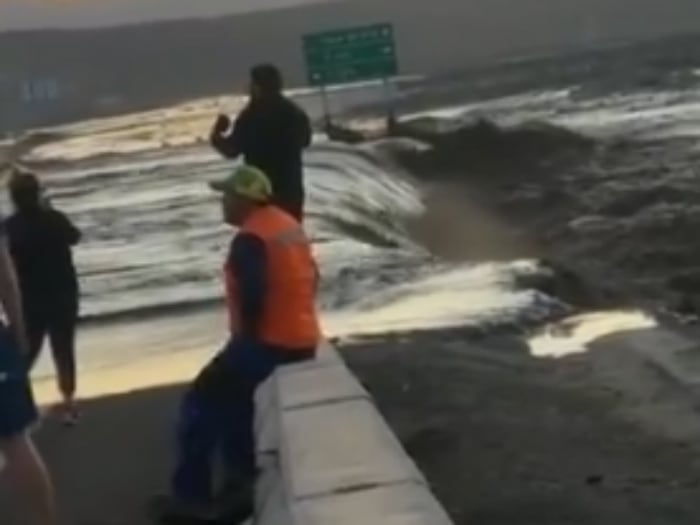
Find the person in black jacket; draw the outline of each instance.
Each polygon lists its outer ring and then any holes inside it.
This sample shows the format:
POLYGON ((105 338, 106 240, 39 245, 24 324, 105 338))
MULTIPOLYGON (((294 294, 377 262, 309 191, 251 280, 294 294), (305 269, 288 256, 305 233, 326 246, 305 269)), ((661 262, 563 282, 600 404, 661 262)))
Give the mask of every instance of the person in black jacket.
POLYGON ((270 178, 275 196, 274 203, 300 221, 303 219, 304 196, 302 151, 311 144, 312 132, 309 118, 301 108, 283 95, 283 80, 279 71, 274 65, 264 64, 254 67, 251 71, 250 99, 233 124, 227 115, 219 115, 212 130, 210 139, 213 147, 227 158, 234 159, 242 155, 246 164, 251 165, 261 170, 270 178))
POLYGON ((42 189, 36 175, 18 171, 10 178, 9 189, 15 212, 6 222, 11 252, 17 272, 22 296, 29 343, 29 365, 34 364, 48 335, 57 372, 58 385, 63 398, 61 409, 65 422, 71 424, 76 422, 77 412, 74 399, 76 387, 75 339, 79 308, 79 291, 78 280, 72 257, 72 247, 80 241, 81 233, 63 213, 52 208, 42 197, 42 189))

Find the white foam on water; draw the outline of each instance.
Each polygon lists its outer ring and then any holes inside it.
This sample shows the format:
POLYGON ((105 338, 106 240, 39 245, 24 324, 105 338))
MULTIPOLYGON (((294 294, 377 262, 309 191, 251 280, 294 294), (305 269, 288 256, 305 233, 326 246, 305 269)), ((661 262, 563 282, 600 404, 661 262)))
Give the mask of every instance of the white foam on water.
POLYGON ((556 90, 534 91, 522 94, 447 106, 402 115, 402 121, 417 121, 413 124, 419 128, 422 120, 425 128, 430 131, 448 132, 463 126, 471 124, 482 118, 488 119, 504 126, 517 125, 527 121, 542 120, 601 138, 620 135, 640 135, 658 138, 670 138, 678 136, 696 136, 700 134, 700 129, 697 124, 700 119, 700 96, 695 89, 648 91, 637 91, 630 93, 618 93, 581 100, 576 94, 576 88, 556 90))
POLYGON ((520 262, 505 264, 484 264, 447 269, 373 294, 368 294, 349 307, 340 311, 325 313, 323 320, 324 331, 330 336, 369 335, 395 331, 432 329, 453 326, 475 326, 490 322, 515 322, 526 309, 532 317, 538 315, 538 309, 543 317, 557 307, 556 303, 534 291, 513 289, 513 275, 527 270, 531 263, 520 262))
MULTIPOLYGON (((204 182, 230 168, 230 163, 219 158, 206 144, 185 148, 183 144, 194 144, 207 134, 215 113, 235 111, 244 101, 241 97, 205 99, 150 112, 84 122, 57 129, 67 136, 35 151, 33 160, 83 160, 59 173, 51 173, 57 189, 56 203, 87 230, 86 243, 75 251, 82 272, 87 311, 96 315, 112 309, 150 307, 190 298, 207 299, 220 296, 218 272, 229 238, 221 228, 218 207, 204 182), (109 159, 81 162, 98 154, 110 154, 109 159)), ((342 310, 325 312, 324 323, 329 335, 422 329, 503 320, 554 307, 541 294, 513 289, 512 275, 519 263, 433 268, 405 272, 406 267, 424 265, 420 249, 402 230, 400 217, 422 211, 419 189, 371 157, 378 149, 395 145, 395 140, 356 148, 328 143, 321 133, 306 156, 310 231, 325 243, 319 250, 321 267, 335 283, 344 274, 355 272, 362 282, 347 294, 353 302, 338 301, 342 310)), ((445 107, 403 117, 463 122, 482 116, 501 122, 542 118, 584 129, 620 129, 653 120, 664 123, 686 114, 700 118, 699 102, 686 92, 642 93, 575 100, 574 88, 527 92, 520 95, 445 107)), ((534 339, 535 352, 566 355, 566 348, 579 347, 613 321, 586 320, 565 343, 551 335, 534 339)), ((361 86, 342 95, 348 100, 376 92, 375 86, 361 86)), ((313 92, 296 94, 316 104, 313 92)))
POLYGON ((575 354, 586 353, 590 348, 590 344, 607 336, 632 331, 653 328, 657 326, 657 322, 650 316, 640 311, 602 311, 575 316, 550 326, 544 331, 529 340, 531 354, 536 357, 545 357, 560 358, 575 354))

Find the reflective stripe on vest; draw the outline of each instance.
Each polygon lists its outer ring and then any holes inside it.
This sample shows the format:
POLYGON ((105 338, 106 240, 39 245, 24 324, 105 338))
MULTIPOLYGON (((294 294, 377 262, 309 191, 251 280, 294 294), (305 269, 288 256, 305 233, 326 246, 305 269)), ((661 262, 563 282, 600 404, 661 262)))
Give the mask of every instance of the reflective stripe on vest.
MULTIPOLYGON (((304 349, 317 346, 320 338, 320 331, 315 302, 317 272, 310 243, 301 226, 288 214, 273 206, 267 206, 256 211, 241 228, 240 232, 254 234, 264 242, 267 262, 266 275, 266 291, 261 319, 257 329, 257 337, 266 344, 293 349, 304 349)), ((229 267, 225 267, 225 284, 231 330, 235 333, 239 325, 238 290, 235 276, 229 267)))

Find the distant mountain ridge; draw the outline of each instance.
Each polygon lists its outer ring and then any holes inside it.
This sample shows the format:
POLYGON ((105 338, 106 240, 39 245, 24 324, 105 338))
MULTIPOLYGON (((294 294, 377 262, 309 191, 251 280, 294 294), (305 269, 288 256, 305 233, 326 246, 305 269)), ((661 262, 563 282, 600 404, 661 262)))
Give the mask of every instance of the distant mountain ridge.
POLYGON ((152 107, 194 97, 208 96, 243 88, 249 65, 259 61, 273 61, 282 67, 291 86, 305 83, 300 37, 306 32, 388 20, 395 24, 402 72, 434 74, 517 55, 575 50, 615 40, 636 39, 700 29, 700 3, 695 0, 535 0, 350 0, 342 2, 311 5, 208 19, 182 20, 97 29, 0 32, 0 131, 152 107))
POLYGON ((339 0, 2 0, 0 4, 0 32, 12 29, 69 28, 104 27, 141 23, 154 20, 173 20, 197 17, 218 17, 254 11, 269 10, 311 3, 330 2, 339 0))

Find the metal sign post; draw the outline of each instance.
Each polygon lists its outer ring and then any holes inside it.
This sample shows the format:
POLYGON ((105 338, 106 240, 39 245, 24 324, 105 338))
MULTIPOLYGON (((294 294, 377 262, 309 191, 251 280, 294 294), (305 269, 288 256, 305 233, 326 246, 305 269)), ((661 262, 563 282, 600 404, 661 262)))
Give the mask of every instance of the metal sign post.
POLYGON ((390 78, 386 77, 383 80, 384 94, 387 111, 386 118, 386 126, 388 131, 390 132, 394 130, 397 122, 396 113, 394 105, 394 86, 390 78))
POLYGON ((324 123, 326 127, 330 126, 332 123, 332 119, 330 106, 330 102, 327 87, 324 83, 324 85, 320 86, 320 91, 323 109, 323 113, 324 123))

